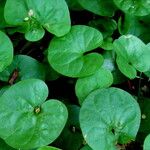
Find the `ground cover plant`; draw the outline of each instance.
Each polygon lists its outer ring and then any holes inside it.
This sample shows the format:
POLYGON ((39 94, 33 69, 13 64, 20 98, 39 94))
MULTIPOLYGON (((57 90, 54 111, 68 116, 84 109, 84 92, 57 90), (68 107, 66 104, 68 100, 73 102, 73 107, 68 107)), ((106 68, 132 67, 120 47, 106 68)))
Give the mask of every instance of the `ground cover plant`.
POLYGON ((150 50, 150 0, 63 0, 0 0, 0 150, 150 150, 150 50))

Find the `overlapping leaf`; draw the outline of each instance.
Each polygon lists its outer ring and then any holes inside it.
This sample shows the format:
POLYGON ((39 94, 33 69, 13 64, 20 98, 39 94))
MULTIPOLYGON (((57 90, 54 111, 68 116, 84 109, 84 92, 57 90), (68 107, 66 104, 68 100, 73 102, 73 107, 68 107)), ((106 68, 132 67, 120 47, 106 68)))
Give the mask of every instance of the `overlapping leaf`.
POLYGON ((17 149, 31 149, 41 147, 49 144, 57 138, 61 132, 66 122, 67 118, 67 110, 65 106, 59 101, 55 100, 51 100, 45 101, 48 95, 48 88, 44 82, 40 80, 36 79, 30 79, 28 80, 24 80, 19 82, 13 86, 8 89, 0 98, 0 121, 1 119, 0 126, 0 137, 5 140, 7 144, 17 149))
POLYGON ((101 32, 91 27, 81 25, 77 25, 72 27, 71 31, 66 35, 60 38, 54 38, 50 43, 48 50, 48 59, 51 66, 58 72, 66 76, 73 77, 84 77, 92 74, 95 73, 102 64, 103 63, 103 59, 101 55, 97 53, 95 53, 85 54, 85 53, 93 50, 94 49, 98 48, 102 43, 103 38, 101 32))
POLYGON ((140 123, 140 110, 139 106, 136 101, 131 95, 124 91, 120 89, 114 88, 110 88, 106 89, 99 89, 93 92, 87 97, 82 105, 80 113, 80 123, 83 134, 86 141, 93 150, 117 150, 116 145, 118 143, 124 144, 129 142, 135 139, 140 123))
POLYGON ((10 40, 6 34, 1 31, 0 32, 0 72, 1 72, 8 66, 12 63, 13 57, 13 46, 10 40))
POLYGON ((132 35, 124 35, 119 38, 120 39, 115 40, 113 44, 114 46, 114 50, 116 51, 117 55, 117 60, 116 58, 117 64, 121 72, 126 76, 132 79, 136 77, 136 70, 140 71, 141 72, 145 72, 149 70, 150 68, 150 49, 138 38, 132 35))
POLYGON ((30 41, 36 41, 41 39, 44 35, 44 28, 49 32, 57 36, 62 36, 69 32, 70 28, 70 18, 68 8, 66 3, 65 0, 57 0, 53 1, 45 0, 29 0, 31 1, 25 0, 21 0, 23 1, 17 0, 7 0, 4 13, 5 18, 7 22, 11 25, 20 26, 25 26, 26 24, 27 28, 25 34, 26 39, 30 41), (13 9, 16 8, 18 9, 13 9))

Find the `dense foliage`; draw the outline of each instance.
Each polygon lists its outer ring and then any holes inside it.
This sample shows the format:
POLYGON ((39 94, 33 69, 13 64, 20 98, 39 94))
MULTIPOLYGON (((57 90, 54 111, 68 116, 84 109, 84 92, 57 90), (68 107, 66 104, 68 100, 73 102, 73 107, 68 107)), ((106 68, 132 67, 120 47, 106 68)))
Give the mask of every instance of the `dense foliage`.
POLYGON ((0 0, 0 150, 106 150, 150 150, 150 87, 149 83, 150 73, 150 32, 149 28, 150 20, 150 0, 46 0, 0 0))

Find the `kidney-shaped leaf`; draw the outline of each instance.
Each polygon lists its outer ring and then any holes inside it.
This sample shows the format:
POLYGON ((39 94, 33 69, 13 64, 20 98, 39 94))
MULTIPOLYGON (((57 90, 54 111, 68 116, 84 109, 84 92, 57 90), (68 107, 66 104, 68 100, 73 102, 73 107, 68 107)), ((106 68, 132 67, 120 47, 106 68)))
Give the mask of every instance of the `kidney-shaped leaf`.
POLYGON ((117 54, 117 64, 121 72, 126 76, 130 78, 135 78, 136 76, 136 70, 141 71, 139 72, 144 72, 149 70, 150 68, 150 49, 138 38, 132 35, 123 35, 118 39, 114 41, 113 45, 115 50, 117 54))
POLYGON ((31 41, 36 41, 42 38, 44 34, 43 26, 48 32, 49 32, 57 36, 62 36, 68 32, 69 32, 70 28, 70 18, 68 8, 66 3, 65 0, 43 0, 20 0, 7 0, 6 4, 5 9, 4 15, 7 22, 8 23, 12 25, 21 25, 28 24, 29 26, 28 32, 25 34, 26 38, 31 41), (13 9, 16 8, 17 6, 17 9, 13 9))
POLYGON ((150 1, 148 0, 143 0, 145 1, 141 0, 114 0, 115 3, 118 7, 119 8, 125 12, 126 13, 133 15, 140 16, 144 16, 150 14, 150 1))
POLYGON ((92 53, 85 55, 83 54, 99 47, 102 43, 103 38, 101 32, 91 27, 80 25, 75 25, 77 26, 73 26, 70 32, 64 36, 60 38, 54 38, 51 42, 48 49, 48 59, 51 66, 58 72, 64 75, 71 77, 82 77, 87 76, 92 74, 102 65, 103 59, 101 55, 97 53, 92 53))
POLYGON ((13 60, 13 61, 10 66, 7 67, 4 71, 0 73, 0 80, 4 81, 8 81, 10 84, 14 81, 12 80, 16 81, 14 80, 20 81, 18 80, 23 80, 31 78, 35 78, 44 80, 45 78, 45 70, 43 65, 41 64, 35 59, 29 56, 23 55, 16 55, 13 60))
POLYGON ((65 106, 60 101, 54 100, 49 100, 44 102, 48 95, 48 89, 46 85, 43 81, 36 79, 30 79, 24 80, 19 82, 10 88, 1 96, 0 101, 0 121, 1 119, 0 126, 0 137, 5 140, 6 143, 13 147, 17 149, 29 149, 36 148, 47 145, 55 140, 60 134, 66 122, 67 118, 67 110, 65 106))
POLYGON ((112 74, 109 70, 101 68, 96 72, 96 73, 90 76, 82 78, 80 78, 77 80, 75 90, 76 90, 76 94, 79 100, 79 103, 82 104, 84 100, 88 95, 89 94, 94 90, 101 88, 105 88, 110 86, 113 82, 113 78, 112 74))
POLYGON ((145 139, 144 143, 143 150, 149 150, 150 148, 150 133, 145 139))
POLYGON ((80 123, 83 134, 84 137, 86 141, 93 150, 114 150, 118 149, 114 146, 118 143, 124 144, 129 142, 132 140, 134 140, 140 125, 140 110, 139 106, 136 101, 131 95, 124 91, 120 89, 114 88, 109 88, 107 89, 99 89, 91 93, 85 100, 82 105, 80 113, 80 123))
POLYGON ((103 16, 113 16, 115 11, 115 6, 112 0, 78 0, 78 1, 82 7, 96 14, 103 16))
POLYGON ((6 34, 1 31, 0 32, 0 72, 1 72, 9 65, 10 65, 13 59, 13 46, 10 40, 6 34))

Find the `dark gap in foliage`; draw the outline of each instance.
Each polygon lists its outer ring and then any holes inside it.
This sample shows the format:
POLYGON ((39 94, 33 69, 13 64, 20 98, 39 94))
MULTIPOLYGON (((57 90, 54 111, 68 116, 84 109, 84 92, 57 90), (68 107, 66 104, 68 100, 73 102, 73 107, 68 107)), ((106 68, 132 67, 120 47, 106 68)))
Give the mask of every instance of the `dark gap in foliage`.
POLYGON ((64 77, 61 77, 58 79, 54 81, 51 81, 47 82, 49 89, 49 91, 53 91, 49 93, 49 98, 56 99, 60 99, 65 103, 69 103, 78 105, 78 101, 76 96, 75 93, 75 88, 74 86, 76 79, 74 79, 66 77, 62 76, 64 77))

